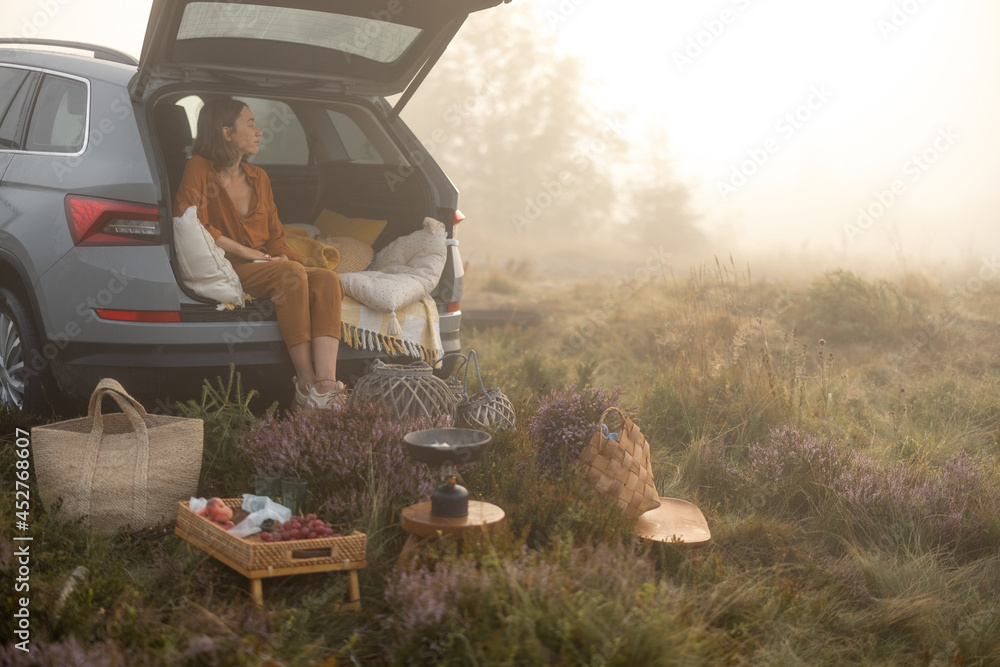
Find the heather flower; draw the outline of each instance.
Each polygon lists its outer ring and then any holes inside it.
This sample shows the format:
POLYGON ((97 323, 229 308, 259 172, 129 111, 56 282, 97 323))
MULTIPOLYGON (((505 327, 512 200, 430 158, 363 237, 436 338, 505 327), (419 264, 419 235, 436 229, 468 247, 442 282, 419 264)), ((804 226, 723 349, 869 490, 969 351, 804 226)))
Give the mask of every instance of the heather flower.
POLYGON ((1000 507, 1000 491, 988 480, 984 468, 965 452, 961 450, 946 461, 939 476, 931 477, 919 488, 915 496, 919 501, 919 510, 935 542, 944 545, 953 545, 957 548, 979 548, 995 524, 1000 507))
POLYGON ((757 443, 749 447, 747 463, 743 473, 748 498, 755 496, 765 503, 777 503, 795 510, 804 502, 832 484, 848 459, 845 450, 834 441, 799 431, 794 426, 786 426, 772 430, 766 444, 757 443))
POLYGON ((599 427, 599 421, 604 410, 618 404, 623 388, 619 386, 610 391, 597 387, 578 389, 575 383, 563 391, 553 391, 542 398, 537 412, 528 425, 529 434, 540 443, 536 465, 539 472, 548 475, 557 475, 564 472, 566 465, 576 460, 599 427))
POLYGON ((833 482, 832 487, 844 503, 850 519, 856 523, 870 516, 888 519, 897 514, 908 511, 912 504, 913 490, 919 479, 919 472, 900 462, 888 465, 865 453, 856 452, 852 454, 847 464, 841 470, 833 482))
POLYGON ((904 463, 886 464, 866 454, 855 454, 834 481, 833 488, 843 502, 849 520, 853 522, 881 522, 903 517, 922 530, 932 545, 960 550, 983 548, 997 524, 997 517, 1000 512, 1000 491, 988 477, 985 468, 963 451, 948 458, 939 473, 904 463))
POLYGON ((75 637, 71 636, 59 642, 51 643, 31 641, 29 654, 15 648, 14 641, 0 647, 0 665, 12 665, 21 664, 42 667, 110 667, 115 664, 120 664, 120 654, 113 649, 109 649, 108 644, 97 644, 90 646, 83 646, 75 637))
POLYGON ((451 626, 464 624, 470 616, 480 616, 494 612, 499 616, 507 605, 529 601, 540 606, 558 605, 560 600, 584 593, 589 596, 605 595, 609 598, 625 595, 631 598, 633 590, 655 579, 655 567, 650 561, 638 557, 628 547, 600 545, 572 549, 558 562, 547 560, 536 552, 523 551, 520 555, 487 565, 469 559, 437 562, 432 569, 405 571, 389 582, 385 590, 385 599, 394 609, 394 614, 383 619, 385 629, 399 641, 411 641, 415 633, 431 634, 451 626))
POLYGON ((323 514, 333 522, 349 522, 360 517, 376 498, 399 507, 426 499, 439 481, 430 467, 407 458, 403 448, 403 436, 408 432, 442 425, 423 419, 400 423, 395 420, 389 408, 377 403, 358 403, 339 411, 298 411, 286 417, 269 415, 253 426, 238 447, 256 470, 305 479, 309 484, 309 509, 323 514))

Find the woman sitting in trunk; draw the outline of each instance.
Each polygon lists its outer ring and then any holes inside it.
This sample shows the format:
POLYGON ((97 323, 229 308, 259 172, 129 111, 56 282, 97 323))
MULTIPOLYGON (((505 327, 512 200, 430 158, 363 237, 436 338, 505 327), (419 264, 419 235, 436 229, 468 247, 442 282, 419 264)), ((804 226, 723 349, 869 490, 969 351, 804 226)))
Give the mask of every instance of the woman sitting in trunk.
POLYGON ((254 297, 269 298, 274 302, 279 327, 297 375, 293 378, 297 405, 325 409, 343 407, 346 397, 346 386, 336 380, 336 365, 340 341, 342 286, 338 275, 331 270, 305 267, 294 260, 300 257, 287 245, 283 228, 278 218, 268 177, 262 169, 245 162, 244 158, 258 153, 261 133, 247 104, 231 98, 219 98, 207 102, 200 112, 193 156, 187 163, 175 200, 174 211, 183 211, 194 204, 199 218, 231 262, 246 292, 254 297))

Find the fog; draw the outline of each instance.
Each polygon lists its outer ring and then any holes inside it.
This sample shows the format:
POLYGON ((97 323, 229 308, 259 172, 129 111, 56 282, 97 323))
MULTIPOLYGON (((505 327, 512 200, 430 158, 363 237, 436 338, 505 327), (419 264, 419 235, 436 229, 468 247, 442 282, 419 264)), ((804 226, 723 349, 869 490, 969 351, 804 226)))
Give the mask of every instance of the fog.
MULTIPOLYGON (((538 266, 592 268, 636 260, 652 248, 671 254, 680 264, 731 255, 770 269, 840 266, 874 271, 927 270, 978 260, 1000 249, 1000 128, 1000 4, 992 0, 847 0, 839 3, 739 0, 704 3, 591 0, 517 0, 472 17, 403 115, 462 191, 461 208, 468 217, 459 232, 466 258, 474 265, 529 259, 538 266)), ((150 1, 13 0, 3 34, 93 41, 138 54, 150 1)))
POLYGON ((716 233, 719 250, 770 251, 821 256, 831 262, 894 261, 901 252, 918 262, 962 259, 996 247, 1000 241, 1000 158, 1000 5, 989 0, 808 3, 780 0, 765 2, 738 0, 708 4, 664 3, 543 2, 543 20, 569 52, 580 55, 615 99, 624 100, 636 125, 661 130, 674 159, 677 176, 691 187, 702 226, 716 233))

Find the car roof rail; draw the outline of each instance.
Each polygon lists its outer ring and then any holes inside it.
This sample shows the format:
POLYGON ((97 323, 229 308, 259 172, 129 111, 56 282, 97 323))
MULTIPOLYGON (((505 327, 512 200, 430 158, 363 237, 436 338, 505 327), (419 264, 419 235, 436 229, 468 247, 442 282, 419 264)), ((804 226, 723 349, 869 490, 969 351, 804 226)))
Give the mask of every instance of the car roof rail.
POLYGON ((138 60, 131 55, 115 49, 81 42, 32 38, 0 38, 0 45, 11 44, 42 46, 50 46, 89 51, 93 52, 95 58, 138 67, 138 60))

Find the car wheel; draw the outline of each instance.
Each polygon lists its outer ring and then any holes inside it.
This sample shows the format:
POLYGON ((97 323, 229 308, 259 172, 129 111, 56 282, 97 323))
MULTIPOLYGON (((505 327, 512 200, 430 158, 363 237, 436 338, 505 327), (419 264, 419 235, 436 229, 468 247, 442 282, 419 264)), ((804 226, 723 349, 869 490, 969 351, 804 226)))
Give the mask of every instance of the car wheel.
POLYGON ((46 392, 53 389, 48 368, 33 372, 29 365, 29 360, 37 357, 40 353, 41 343, 32 317, 17 295, 6 289, 0 289, 0 403, 5 403, 21 412, 42 414, 52 411, 52 406, 46 398, 46 392))

